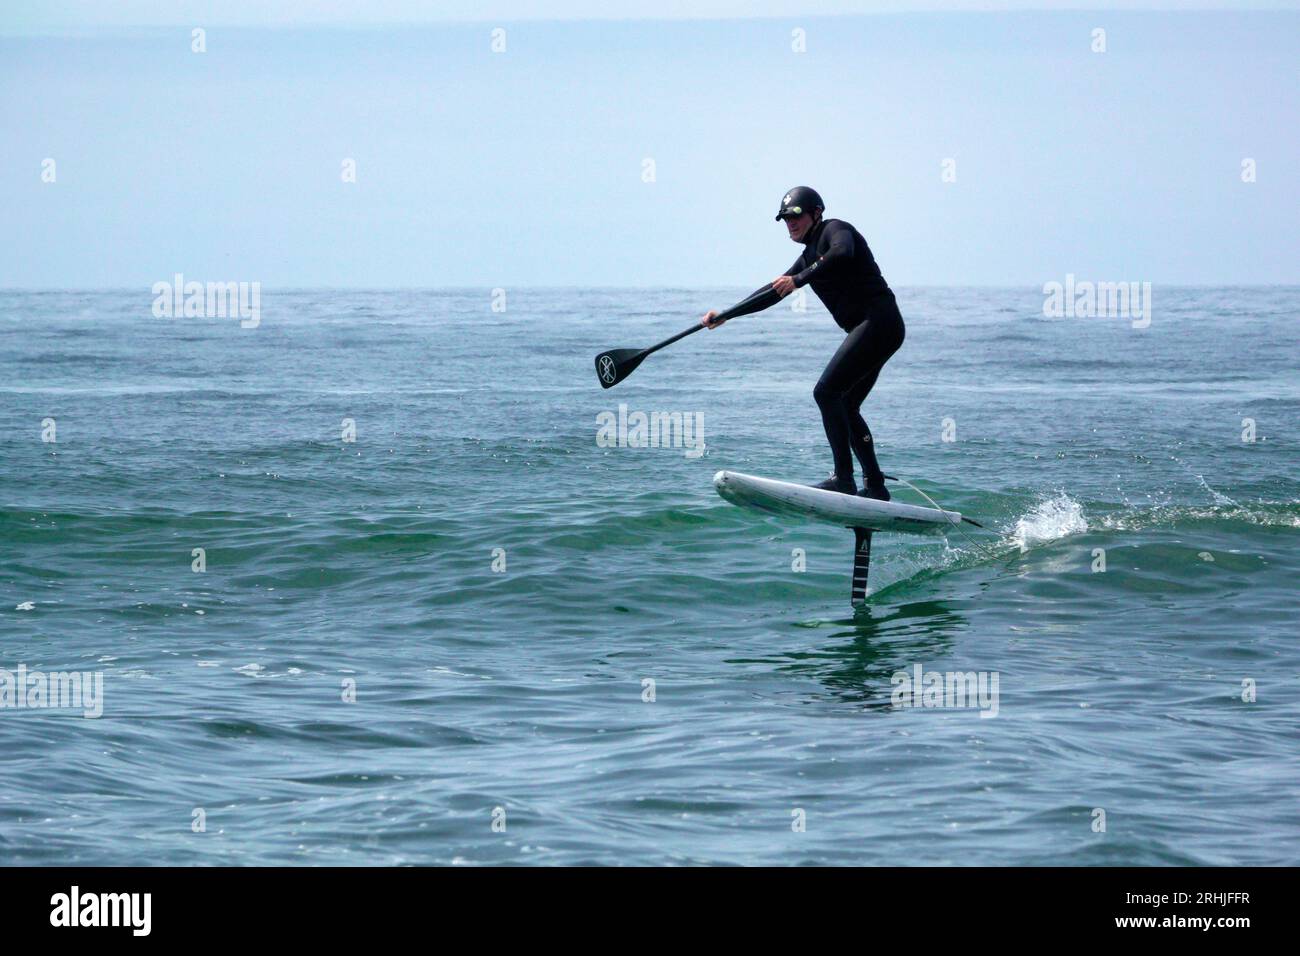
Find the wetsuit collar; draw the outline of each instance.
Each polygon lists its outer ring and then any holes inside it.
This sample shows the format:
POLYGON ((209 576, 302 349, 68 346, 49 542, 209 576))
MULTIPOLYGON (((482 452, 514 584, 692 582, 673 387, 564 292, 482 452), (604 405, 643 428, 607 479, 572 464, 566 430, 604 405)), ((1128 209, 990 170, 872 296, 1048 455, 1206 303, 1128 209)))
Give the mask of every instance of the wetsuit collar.
POLYGON ((803 241, 804 246, 814 247, 826 225, 826 220, 823 216, 813 228, 809 232, 803 241))

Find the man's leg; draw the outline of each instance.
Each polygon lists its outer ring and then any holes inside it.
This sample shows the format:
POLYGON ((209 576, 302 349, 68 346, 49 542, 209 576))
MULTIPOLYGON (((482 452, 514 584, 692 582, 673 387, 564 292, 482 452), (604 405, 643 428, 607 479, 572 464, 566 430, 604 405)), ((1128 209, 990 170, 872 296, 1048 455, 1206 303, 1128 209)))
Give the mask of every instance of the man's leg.
POLYGON ((854 385, 847 398, 847 404, 852 410, 849 415, 851 448, 862 468, 865 484, 869 487, 878 487, 883 485, 884 478, 876 458, 873 439, 868 426, 860 412, 860 407, 876 381, 883 362, 870 374, 865 376, 854 385))
POLYGON ((869 391, 883 363, 883 358, 878 358, 879 345, 875 341, 879 336, 869 320, 850 331, 827 365, 814 390, 814 396, 822 415, 824 427, 833 456, 836 482, 842 491, 853 486, 852 454, 854 439, 854 418, 861 419, 856 410, 862 399, 853 402, 853 396, 860 383, 869 379, 866 386, 869 391))
POLYGON ((901 317, 891 302, 891 307, 857 326, 846 338, 827 367, 815 392, 835 459, 836 482, 842 487, 851 482, 852 463, 849 448, 862 465, 866 486, 880 493, 873 496, 888 498, 883 485, 884 480, 874 452, 874 441, 859 409, 875 383, 884 364, 902 344, 905 332, 901 317), (837 450, 837 442, 842 434, 848 438, 838 448, 846 444, 849 449, 837 450), (846 472, 850 482, 845 481, 846 472))

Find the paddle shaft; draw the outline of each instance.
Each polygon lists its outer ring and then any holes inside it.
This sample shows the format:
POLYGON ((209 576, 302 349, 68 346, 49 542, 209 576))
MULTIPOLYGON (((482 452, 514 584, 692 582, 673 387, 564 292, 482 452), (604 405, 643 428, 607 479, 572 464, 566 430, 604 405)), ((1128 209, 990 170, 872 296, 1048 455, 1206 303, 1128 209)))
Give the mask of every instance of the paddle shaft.
POLYGON ((642 357, 647 356, 678 341, 679 340, 704 328, 702 324, 697 323, 683 331, 653 346, 646 349, 641 352, 642 357))
MULTIPOLYGON (((779 301, 780 297, 770 285, 765 286, 732 307, 718 314, 714 320, 715 324, 740 316, 765 309, 779 301)), ((706 327, 701 323, 697 323, 683 331, 645 350, 640 354, 643 358, 673 343, 706 327)))

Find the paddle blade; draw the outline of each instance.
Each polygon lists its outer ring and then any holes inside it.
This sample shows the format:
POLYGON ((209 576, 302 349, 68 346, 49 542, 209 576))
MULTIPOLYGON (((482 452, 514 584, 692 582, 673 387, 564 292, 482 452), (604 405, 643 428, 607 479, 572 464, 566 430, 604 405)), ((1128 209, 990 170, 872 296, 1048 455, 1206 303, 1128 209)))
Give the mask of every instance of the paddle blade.
POLYGON ((607 389, 620 382, 633 372, 646 356, 645 350, 631 349, 617 349, 604 352, 596 356, 595 363, 596 372, 601 385, 607 389))

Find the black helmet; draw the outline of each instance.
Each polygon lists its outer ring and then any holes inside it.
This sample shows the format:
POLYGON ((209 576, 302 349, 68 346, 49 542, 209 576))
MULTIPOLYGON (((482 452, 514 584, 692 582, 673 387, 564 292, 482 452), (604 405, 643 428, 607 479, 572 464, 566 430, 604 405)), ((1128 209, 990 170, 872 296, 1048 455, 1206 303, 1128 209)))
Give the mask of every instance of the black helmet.
POLYGON ((804 186, 799 186, 791 189, 783 196, 780 209, 775 219, 780 220, 789 216, 797 216, 805 212, 823 211, 825 207, 820 195, 812 188, 804 186))

